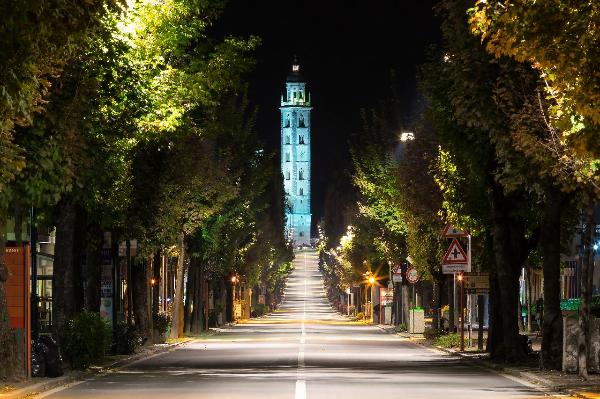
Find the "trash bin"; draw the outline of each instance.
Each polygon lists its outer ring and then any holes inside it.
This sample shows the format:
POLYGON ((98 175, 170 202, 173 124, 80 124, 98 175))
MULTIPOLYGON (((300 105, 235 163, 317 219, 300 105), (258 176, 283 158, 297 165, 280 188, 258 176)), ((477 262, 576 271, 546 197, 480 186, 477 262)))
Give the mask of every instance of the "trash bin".
MULTIPOLYGON (((64 374, 63 370, 62 357, 57 343, 52 337, 45 335, 39 337, 34 346, 35 359, 38 363, 38 368, 37 372, 44 375, 36 375, 39 376, 44 376, 53 378, 61 376, 64 374)), ((33 370, 33 364, 34 356, 32 356, 32 372, 33 370)))

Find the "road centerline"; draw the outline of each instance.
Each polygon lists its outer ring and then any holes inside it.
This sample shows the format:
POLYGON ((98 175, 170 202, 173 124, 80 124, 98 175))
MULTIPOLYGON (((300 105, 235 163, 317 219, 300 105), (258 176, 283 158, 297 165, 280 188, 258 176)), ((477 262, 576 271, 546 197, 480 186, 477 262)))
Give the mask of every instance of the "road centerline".
POLYGON ((305 366, 305 353, 306 331, 305 327, 306 315, 306 300, 308 292, 307 289, 307 262, 306 251, 303 255, 304 288, 303 303, 303 312, 301 322, 301 330, 297 369, 297 376, 295 390, 295 399, 306 399, 306 391, 305 366))

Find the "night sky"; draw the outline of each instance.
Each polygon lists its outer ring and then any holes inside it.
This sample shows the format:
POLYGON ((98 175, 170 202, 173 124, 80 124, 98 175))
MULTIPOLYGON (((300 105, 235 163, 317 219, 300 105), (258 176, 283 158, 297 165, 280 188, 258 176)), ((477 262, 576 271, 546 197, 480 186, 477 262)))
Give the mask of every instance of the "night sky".
POLYGON ((231 0, 219 23, 218 29, 237 35, 247 36, 253 34, 262 38, 262 45, 255 55, 257 59, 256 70, 249 77, 251 102, 259 107, 258 128, 261 138, 269 151, 279 151, 279 102, 294 55, 298 56, 302 71, 312 96, 312 200, 313 226, 322 217, 325 192, 332 179, 347 178, 343 171, 348 169, 350 162, 347 144, 351 134, 360 132, 360 110, 391 96, 391 70, 395 71, 395 81, 407 113, 415 103, 416 91, 416 67, 423 62, 428 47, 439 40, 439 23, 432 10, 435 0, 358 1, 324 0, 293 1, 231 0))

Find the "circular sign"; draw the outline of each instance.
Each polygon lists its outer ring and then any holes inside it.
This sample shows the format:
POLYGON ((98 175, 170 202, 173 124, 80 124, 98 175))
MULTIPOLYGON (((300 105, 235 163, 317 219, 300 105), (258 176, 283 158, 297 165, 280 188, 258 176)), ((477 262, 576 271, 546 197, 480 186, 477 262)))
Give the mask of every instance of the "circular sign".
POLYGON ((406 277, 407 281, 411 284, 415 284, 418 280, 418 273, 417 269, 413 267, 409 267, 406 272, 406 277))

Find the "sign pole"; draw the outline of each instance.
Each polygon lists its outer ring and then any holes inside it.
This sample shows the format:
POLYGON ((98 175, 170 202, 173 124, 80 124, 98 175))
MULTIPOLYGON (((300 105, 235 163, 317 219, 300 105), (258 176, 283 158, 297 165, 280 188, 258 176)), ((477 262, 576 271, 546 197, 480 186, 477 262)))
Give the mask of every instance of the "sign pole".
POLYGON ((381 316, 382 316, 382 301, 381 288, 379 291, 379 324, 383 324, 381 316))
POLYGON ((347 316, 350 316, 350 299, 351 291, 349 288, 347 291, 347 304, 348 302, 347 309, 347 316))
POLYGON ((463 312, 464 306, 464 280, 462 274, 461 274, 459 279, 460 283, 460 318, 459 316, 460 324, 460 332, 461 336, 460 345, 460 351, 463 352, 465 348, 464 341, 464 310, 463 312))
POLYGON ((456 325, 458 322, 457 318, 458 314, 457 309, 456 292, 457 294, 456 286, 456 282, 457 278, 456 273, 453 273, 453 291, 452 306, 453 320, 454 320, 452 328, 452 332, 453 332, 457 331, 455 329, 456 325))

